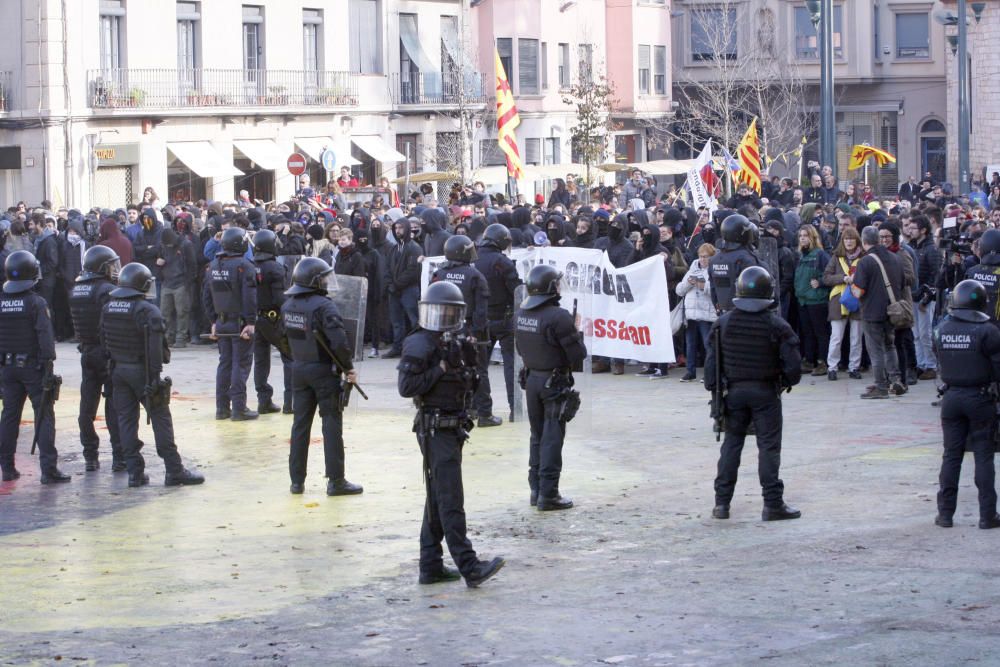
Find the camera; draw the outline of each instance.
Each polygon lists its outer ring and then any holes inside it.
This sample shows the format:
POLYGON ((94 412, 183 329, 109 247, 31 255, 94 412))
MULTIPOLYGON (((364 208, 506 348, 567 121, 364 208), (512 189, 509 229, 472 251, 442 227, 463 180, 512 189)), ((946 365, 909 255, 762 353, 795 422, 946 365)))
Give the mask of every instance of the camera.
POLYGON ((961 233, 958 225, 954 218, 946 218, 942 227, 938 242, 939 248, 950 253, 956 253, 964 257, 972 255, 972 245, 973 239, 969 233, 961 233))

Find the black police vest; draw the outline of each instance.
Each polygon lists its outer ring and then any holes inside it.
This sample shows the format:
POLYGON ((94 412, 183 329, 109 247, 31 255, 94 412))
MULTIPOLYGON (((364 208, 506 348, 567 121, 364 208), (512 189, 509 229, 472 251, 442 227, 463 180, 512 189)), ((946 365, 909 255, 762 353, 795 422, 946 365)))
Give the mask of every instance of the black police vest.
MULTIPOLYGON (((421 396, 421 407, 446 411, 462 411, 468 407, 465 403, 468 392, 467 382, 458 371, 449 371, 442 375, 440 379, 432 386, 429 392, 421 396)), ((436 336, 430 333, 431 339, 428 344, 435 346, 426 362, 429 369, 437 366, 444 359, 446 343, 436 336)), ((466 341, 461 345, 466 346, 472 345, 466 341)), ((462 351, 467 355, 467 350, 462 351)))
POLYGON ((241 299, 242 257, 220 257, 213 260, 210 266, 210 288, 214 309, 218 315, 237 316, 241 313, 241 299))
POLYGON ((1000 292, 1000 258, 992 254, 984 258, 984 262, 969 268, 965 275, 965 279, 973 279, 983 284, 986 290, 988 299, 988 306, 987 313, 993 322, 1000 322, 1000 300, 998 296, 1000 292), (996 261, 999 263, 985 263, 990 260, 996 261))
POLYGON ((525 367, 531 370, 551 370, 557 368, 565 368, 569 366, 566 354, 551 330, 561 309, 557 306, 549 304, 532 310, 518 309, 514 320, 515 332, 518 350, 522 357, 525 367))
POLYGON ((489 292, 488 309, 488 318, 496 320, 501 319, 507 313, 508 309, 512 310, 514 295, 508 291, 505 275, 507 271, 513 269, 506 266, 507 257, 495 249, 485 247, 481 249, 479 258, 475 264, 477 269, 485 276, 489 292))
POLYGON ((471 321, 475 306, 476 292, 475 294, 476 270, 468 264, 453 264, 436 270, 431 279, 431 283, 445 281, 454 284, 461 290, 466 306, 466 322, 471 321))
POLYGON ((942 381, 949 386, 958 387, 981 387, 991 382, 991 360, 981 352, 983 338, 986 332, 985 327, 993 327, 988 323, 975 323, 958 320, 953 317, 941 324, 936 334, 939 368, 942 381))
POLYGON ((715 292, 718 305, 722 310, 729 310, 733 309, 732 300, 735 294, 735 286, 740 273, 745 268, 758 264, 756 258, 744 248, 733 250, 724 250, 711 258, 709 268, 710 280, 715 292))
POLYGON ((260 262, 257 266, 257 272, 256 277, 258 310, 263 311, 279 310, 284 302, 285 278, 284 268, 272 259, 260 262))
POLYGON ((42 298, 29 291, 16 294, 0 294, 0 354, 21 354, 31 356, 38 356, 38 346, 37 335, 34 329, 34 324, 36 317, 35 308, 44 307, 42 298))
POLYGON ((95 279, 84 282, 78 282, 74 284, 69 296, 69 303, 74 330, 82 345, 87 346, 99 345, 100 341, 100 316, 101 312, 100 301, 104 291, 100 289, 103 285, 111 285, 106 281, 99 279, 95 279))
POLYGON ((282 318, 294 362, 319 362, 332 363, 332 359, 320 346, 313 331, 314 313, 328 304, 332 305, 326 297, 316 294, 306 296, 289 298, 281 307, 282 318))
POLYGON ((113 298, 103 307, 103 316, 102 329, 105 345, 113 361, 120 363, 139 363, 144 359, 145 351, 144 347, 145 333, 137 322, 137 313, 145 305, 143 297, 131 297, 129 298, 113 298))
POLYGON ((723 373, 730 382, 747 381, 774 382, 780 378, 780 345, 770 323, 770 314, 766 312, 752 313, 738 310, 734 310, 726 315, 722 327, 722 338, 721 343, 723 363, 723 373))

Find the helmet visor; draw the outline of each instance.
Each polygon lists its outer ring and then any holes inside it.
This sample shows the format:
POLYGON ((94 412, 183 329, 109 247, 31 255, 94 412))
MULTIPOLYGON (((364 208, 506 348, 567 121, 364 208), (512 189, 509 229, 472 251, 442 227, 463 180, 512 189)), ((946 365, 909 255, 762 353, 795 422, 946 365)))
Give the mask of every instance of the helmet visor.
POLYGON ((151 277, 147 283, 147 287, 144 294, 144 299, 151 301, 155 301, 157 293, 156 282, 156 277, 151 277))
POLYGON ((117 281, 119 275, 122 268, 120 258, 116 258, 113 262, 106 264, 106 268, 107 276, 113 281, 117 281))
POLYGON ((419 316, 419 325, 423 328, 431 331, 442 332, 454 331, 460 329, 465 321, 466 306, 453 304, 435 304, 420 302, 418 306, 419 316))
POLYGON ((333 271, 330 272, 320 278, 320 283, 319 287, 329 293, 337 292, 338 287, 337 274, 333 271))

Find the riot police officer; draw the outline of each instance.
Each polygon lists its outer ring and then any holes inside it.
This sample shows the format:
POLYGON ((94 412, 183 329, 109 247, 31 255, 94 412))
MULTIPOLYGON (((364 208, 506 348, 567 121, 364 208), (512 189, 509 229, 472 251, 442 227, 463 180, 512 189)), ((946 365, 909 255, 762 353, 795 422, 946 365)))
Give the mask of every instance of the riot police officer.
POLYGON ((303 494, 312 423, 318 408, 322 423, 328 496, 361 494, 364 488, 346 480, 342 414, 346 394, 341 375, 352 385, 356 379, 356 372, 353 368, 352 353, 341 317, 335 304, 327 297, 328 280, 335 280, 332 267, 320 258, 306 257, 297 262, 292 275, 292 286, 284 293, 288 297, 280 309, 292 356, 291 376, 294 408, 289 461, 292 494, 303 494))
POLYGON ((980 238, 980 263, 967 268, 964 278, 980 282, 987 294, 987 305, 985 311, 989 319, 995 326, 1000 327, 1000 229, 987 229, 980 238))
POLYGON ((550 265, 537 265, 529 272, 526 283, 528 295, 515 316, 515 337, 516 347, 524 362, 524 377, 520 386, 526 390, 527 408, 530 426, 529 473, 530 503, 541 511, 570 509, 573 505, 571 500, 560 495, 559 488, 566 425, 579 406, 579 394, 573 390, 572 367, 586 358, 587 351, 572 315, 559 306, 561 273, 550 265))
POLYGON ((257 311, 253 348, 254 379, 258 400, 258 414, 278 413, 279 407, 272 402, 273 389, 268 382, 271 366, 271 347, 275 347, 280 352, 283 374, 283 407, 279 409, 285 414, 292 414, 291 371, 290 349, 283 332, 280 311, 288 285, 286 268, 276 261, 276 235, 270 230, 265 229, 256 233, 253 240, 253 262, 256 266, 257 302, 257 311))
POLYGON ((109 301, 103 306, 100 324, 100 340, 111 360, 114 409, 117 413, 122 450, 129 475, 128 487, 146 486, 149 481, 141 451, 143 445, 138 436, 139 406, 143 406, 152 425, 157 454, 164 460, 165 486, 194 485, 204 483, 203 476, 184 467, 176 445, 169 404, 171 384, 169 378, 161 378, 163 364, 169 362, 169 352, 165 356, 164 324, 160 310, 151 300, 155 294, 155 280, 147 267, 135 261, 123 267, 118 279, 118 287, 111 291, 109 301))
POLYGON ((100 440, 94 426, 100 400, 103 394, 105 422, 110 436, 112 452, 112 472, 121 472, 126 470, 118 427, 118 418, 114 407, 107 353, 100 343, 100 314, 116 285, 121 266, 119 257, 111 247, 97 245, 88 249, 84 255, 82 271, 77 279, 69 296, 69 304, 75 333, 79 341, 81 372, 80 401, 78 422, 86 467, 86 471, 97 471, 100 466, 98 452, 100 440))
POLYGON ((798 338, 788 324, 776 313, 772 278, 765 268, 755 266, 743 270, 736 283, 736 296, 733 300, 734 309, 724 314, 712 326, 705 367, 705 387, 711 391, 724 391, 725 432, 715 482, 715 506, 711 515, 717 519, 728 519, 745 437, 751 424, 755 427, 759 456, 758 466, 764 501, 762 520, 767 521, 800 518, 800 512, 785 504, 783 498, 783 483, 779 477, 782 424, 781 391, 797 384, 801 377, 801 358, 798 338))
POLYGON ((964 280, 957 285, 951 295, 950 318, 943 321, 935 333, 934 344, 945 389, 941 402, 941 419, 944 441, 944 447, 937 500, 938 512, 935 522, 940 527, 952 527, 964 451, 972 450, 975 460, 975 482, 978 492, 981 530, 1000 527, 995 486, 995 447, 992 436, 996 421, 995 402, 989 391, 990 385, 1000 381, 1000 331, 989 323, 989 295, 982 284, 973 280, 964 280))
POLYGON ((452 335, 462 329, 466 321, 465 303, 460 288, 449 282, 439 282, 428 286, 424 299, 418 303, 419 327, 404 340, 398 371, 398 391, 405 398, 413 398, 418 410, 413 427, 422 453, 426 487, 425 507, 420 537, 420 584, 431 584, 465 578, 468 587, 477 587, 498 572, 506 562, 499 556, 487 562, 479 559, 467 535, 461 467, 463 445, 474 424, 467 414, 476 378, 476 351, 469 341, 452 335), (457 571, 443 565, 442 539, 446 541, 457 571))
POLYGON ((492 413, 492 400, 489 393, 488 374, 489 367, 488 332, 487 310, 489 297, 488 285, 485 276, 472 264, 477 258, 475 244, 469 237, 461 235, 449 237, 444 245, 444 254, 447 262, 432 275, 431 282, 448 281, 459 287, 466 305, 466 322, 461 332, 471 338, 471 342, 486 351, 486 355, 479 354, 478 371, 480 379, 472 405, 477 410, 479 427, 490 427, 502 424, 502 419, 495 417, 492 413), (487 377, 486 383, 481 382, 483 377, 487 377))
POLYGON ((510 419, 513 420, 514 384, 514 347, 513 320, 515 291, 521 283, 513 261, 503 253, 511 245, 511 235, 508 227, 496 222, 487 227, 480 243, 478 257, 475 261, 475 266, 485 277, 488 288, 487 320, 488 344, 480 347, 480 382, 476 398, 489 414, 493 409, 488 371, 491 353, 498 341, 500 346, 510 419))
POLYGON ((203 290, 203 303, 212 326, 211 337, 218 341, 219 357, 216 380, 216 419, 230 419, 237 421, 256 419, 257 413, 247 408, 246 385, 252 361, 252 343, 257 315, 257 298, 256 267, 244 257, 248 247, 245 229, 232 227, 223 232, 221 241, 222 251, 208 264, 203 290))
POLYGON ((53 405, 57 379, 52 370, 55 358, 54 333, 47 302, 32 290, 41 279, 39 261, 29 251, 15 251, 8 256, 4 264, 6 279, 0 299, 0 360, 4 402, 0 423, 0 467, 3 481, 13 481, 21 477, 14 464, 19 428, 25 400, 29 399, 35 414, 35 434, 40 454, 41 484, 67 483, 72 479, 57 468, 58 454, 55 445, 55 419, 53 405))
POLYGON ((756 227, 743 215, 735 214, 724 218, 721 227, 721 233, 724 244, 721 252, 712 257, 709 264, 710 290, 712 301, 719 313, 733 309, 733 287, 745 268, 762 265, 750 248, 754 237, 756 227))

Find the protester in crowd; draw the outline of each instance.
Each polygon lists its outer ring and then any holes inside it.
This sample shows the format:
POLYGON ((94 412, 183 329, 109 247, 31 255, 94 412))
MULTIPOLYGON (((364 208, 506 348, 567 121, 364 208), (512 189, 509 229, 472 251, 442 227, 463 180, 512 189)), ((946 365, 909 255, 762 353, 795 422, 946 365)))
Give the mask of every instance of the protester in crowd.
POLYGON ((828 316, 831 332, 827 357, 828 380, 837 380, 838 367, 841 357, 841 347, 846 332, 849 336, 850 348, 848 366, 849 378, 854 379, 861 379, 860 369, 862 358, 862 336, 860 304, 850 291, 853 275, 863 253, 860 235, 852 226, 843 231, 839 242, 823 273, 822 282, 824 286, 831 288, 828 305, 828 316))
POLYGON ((708 269, 710 258, 716 254, 715 246, 705 242, 698 249, 697 260, 693 262, 681 281, 675 287, 676 294, 683 298, 684 304, 686 373, 680 381, 687 382, 695 380, 699 349, 703 353, 707 352, 708 338, 711 326, 718 316, 711 299, 708 269))
POLYGON ((827 318, 829 289, 822 284, 823 275, 830 257, 822 247, 816 229, 808 225, 803 225, 798 232, 800 257, 795 273, 795 293, 798 306, 799 320, 802 331, 803 361, 803 371, 811 372, 815 376, 825 376, 828 371, 826 360, 830 336, 827 318))

